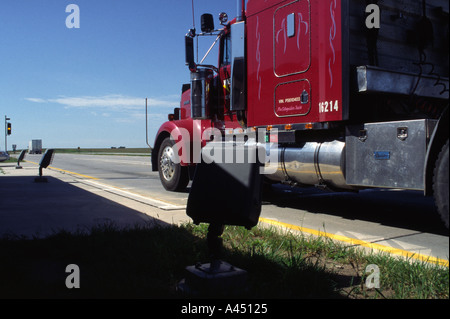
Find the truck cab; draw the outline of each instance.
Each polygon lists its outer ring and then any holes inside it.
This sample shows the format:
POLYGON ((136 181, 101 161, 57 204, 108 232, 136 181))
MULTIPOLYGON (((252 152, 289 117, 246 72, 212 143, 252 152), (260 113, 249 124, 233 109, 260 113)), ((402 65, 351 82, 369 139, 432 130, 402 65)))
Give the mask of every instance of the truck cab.
POLYGON ((231 36, 230 29, 234 21, 226 23, 226 15, 222 13, 221 18, 222 28, 215 30, 211 18, 206 14, 202 19, 208 19, 209 25, 204 23, 202 35, 216 36, 216 42, 219 46, 219 55, 217 65, 196 65, 193 61, 193 39, 196 35, 195 30, 191 29, 186 36, 187 64, 193 69, 195 68, 199 72, 192 72, 191 83, 182 85, 180 106, 174 109, 173 113, 168 115, 168 121, 162 124, 157 133, 152 151, 152 171, 159 171, 161 182, 165 189, 171 191, 180 191, 184 190, 192 177, 195 166, 198 162, 193 156, 193 152, 199 152, 212 137, 207 135, 208 129, 215 128, 224 134, 226 130, 242 129, 235 115, 230 108, 231 47, 231 36))
MULTIPOLYGON (((300 1, 278 0, 237 0, 237 18, 226 24, 221 16, 223 28, 214 30, 211 15, 202 15, 202 34, 191 29, 186 36, 186 60, 191 76, 191 83, 183 86, 181 105, 161 127, 157 135, 152 155, 153 170, 159 170, 163 186, 169 190, 183 190, 189 181, 189 171, 198 164, 201 149, 212 140, 225 143, 229 136, 248 135, 255 131, 270 143, 275 143, 278 161, 275 170, 264 176, 266 181, 302 187, 317 187, 331 191, 348 190, 356 191, 366 188, 391 188, 423 191, 425 196, 434 196, 437 208, 445 224, 449 226, 448 148, 449 44, 448 22, 450 4, 444 0, 369 1, 349 0, 300 1), (220 47, 217 66, 203 65, 194 61, 194 38, 208 34, 214 35, 220 47), (367 23, 376 18, 378 23, 367 23)), ((227 180, 217 183, 211 175, 209 182, 222 194, 227 192, 227 180)))

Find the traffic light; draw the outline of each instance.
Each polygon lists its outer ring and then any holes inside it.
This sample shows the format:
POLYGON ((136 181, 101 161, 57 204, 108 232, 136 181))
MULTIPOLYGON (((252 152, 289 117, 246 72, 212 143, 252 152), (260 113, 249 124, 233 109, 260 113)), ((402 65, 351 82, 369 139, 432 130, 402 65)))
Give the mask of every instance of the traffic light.
POLYGON ((7 123, 7 134, 10 135, 11 135, 11 123, 7 123))

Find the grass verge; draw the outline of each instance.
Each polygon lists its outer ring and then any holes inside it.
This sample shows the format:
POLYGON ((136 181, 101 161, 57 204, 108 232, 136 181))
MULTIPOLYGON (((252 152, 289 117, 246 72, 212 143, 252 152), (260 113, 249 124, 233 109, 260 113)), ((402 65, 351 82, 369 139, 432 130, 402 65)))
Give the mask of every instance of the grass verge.
MULTIPOLYGON (((191 224, 163 227, 152 225, 121 229, 110 223, 89 230, 75 233, 60 231, 46 238, 27 239, 10 236, 0 239, 0 298, 185 298, 176 289, 178 282, 185 276, 184 267, 200 262, 208 262, 206 242, 207 225, 196 226, 191 224), (64 271, 69 264, 77 264, 80 270, 80 289, 68 289, 65 284, 69 274, 64 271)), ((268 298, 299 299, 322 298, 330 299, 341 298, 449 299, 449 269, 412 260, 406 261, 386 255, 366 254, 354 248, 349 248, 326 239, 283 233, 274 228, 256 227, 249 231, 239 227, 227 227, 224 233, 224 259, 233 265, 248 271, 247 288, 230 295, 211 294, 200 296, 210 298, 268 298), (365 270, 368 264, 378 265, 380 272, 380 289, 368 289, 365 284, 367 277, 365 270)))

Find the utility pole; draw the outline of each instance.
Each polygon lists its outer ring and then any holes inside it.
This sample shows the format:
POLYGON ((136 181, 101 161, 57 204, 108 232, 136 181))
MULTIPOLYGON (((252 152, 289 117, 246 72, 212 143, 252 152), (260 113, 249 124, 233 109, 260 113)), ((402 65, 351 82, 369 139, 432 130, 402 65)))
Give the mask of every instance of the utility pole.
POLYGON ((11 119, 9 118, 5 115, 5 152, 8 153, 7 150, 7 137, 8 133, 7 128, 7 121, 11 119))

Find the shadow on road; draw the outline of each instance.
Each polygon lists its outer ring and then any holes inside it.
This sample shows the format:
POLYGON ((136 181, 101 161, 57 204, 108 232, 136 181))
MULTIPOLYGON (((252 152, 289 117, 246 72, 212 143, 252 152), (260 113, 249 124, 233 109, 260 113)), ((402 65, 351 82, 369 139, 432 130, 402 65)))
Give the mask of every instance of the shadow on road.
POLYGON ((52 177, 46 176, 48 183, 36 183, 33 176, 0 176, 0 237, 5 234, 30 237, 42 237, 61 230, 78 231, 109 222, 113 223, 119 226, 130 226, 147 223, 154 219, 144 214, 84 190, 71 184, 52 177))

